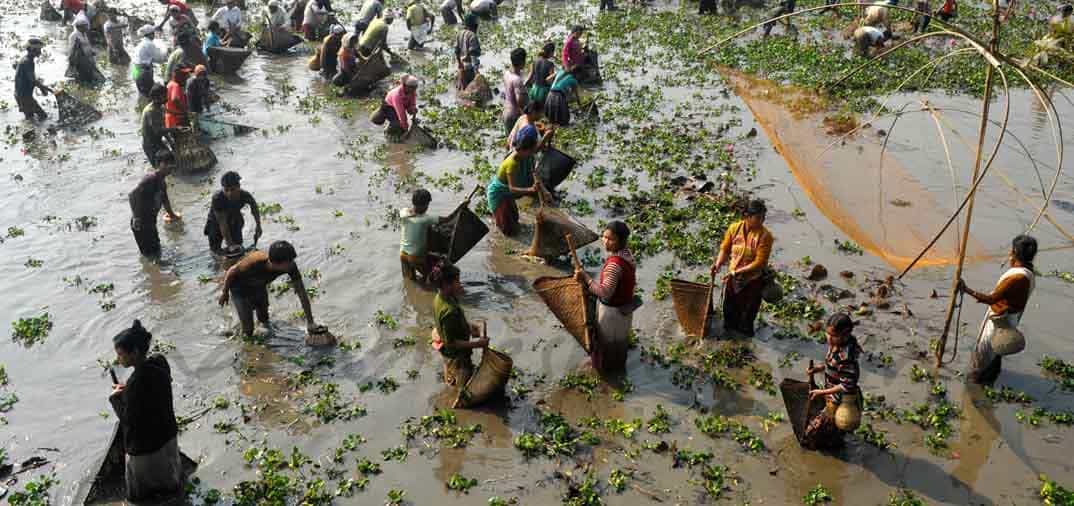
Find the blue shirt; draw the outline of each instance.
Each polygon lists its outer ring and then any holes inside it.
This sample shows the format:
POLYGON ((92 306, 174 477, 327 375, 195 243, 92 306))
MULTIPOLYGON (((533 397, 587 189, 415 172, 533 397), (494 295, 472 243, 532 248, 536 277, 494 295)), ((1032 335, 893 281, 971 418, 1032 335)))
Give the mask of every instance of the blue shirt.
POLYGON ((216 33, 210 32, 210 35, 208 36, 203 44, 203 51, 208 57, 208 48, 213 47, 219 47, 222 45, 220 40, 216 33))
POLYGON ((551 87, 551 90, 565 93, 569 89, 578 86, 578 83, 573 74, 569 74, 562 70, 559 69, 551 87))

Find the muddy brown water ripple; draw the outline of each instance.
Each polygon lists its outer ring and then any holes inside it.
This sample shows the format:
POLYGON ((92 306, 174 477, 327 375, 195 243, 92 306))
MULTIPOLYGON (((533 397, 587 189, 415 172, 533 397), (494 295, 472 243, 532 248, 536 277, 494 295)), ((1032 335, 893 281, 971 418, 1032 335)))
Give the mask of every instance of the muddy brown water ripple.
MULTIPOLYGON (((346 120, 324 109, 317 124, 295 111, 294 96, 285 104, 268 107, 263 102, 289 80, 297 94, 325 92, 321 80, 305 70, 305 58, 253 55, 236 79, 213 81, 222 97, 246 113, 234 119, 271 131, 214 143, 221 164, 206 176, 172 178, 169 189, 174 207, 185 216, 182 227, 161 227, 165 260, 159 265, 140 260, 129 231, 126 194, 145 170, 137 132, 136 97, 125 69, 102 68, 113 80, 103 89, 106 117, 92 126, 115 133, 94 139, 86 132, 61 132, 43 158, 21 154, 21 144, 6 145, 0 155, 7 173, 0 180, 0 228, 23 227, 26 235, 0 243, 2 269, 0 323, 48 310, 56 323, 47 341, 30 349, 0 338, 0 356, 20 400, 8 414, 0 442, 15 462, 53 446, 61 452, 47 454, 61 483, 53 497, 65 505, 103 448, 114 419, 106 402, 110 384, 95 362, 112 356, 110 337, 136 318, 176 349, 168 354, 174 372, 177 413, 186 415, 216 396, 262 407, 242 433, 286 450, 295 445, 314 458, 328 454, 346 434, 357 433, 369 439, 358 454, 380 462, 380 451, 400 444, 399 422, 450 405, 454 395, 436 379, 441 361, 425 341, 432 323, 431 294, 400 282, 396 257, 398 234, 383 219, 390 206, 402 209, 410 198, 392 191, 394 179, 417 170, 434 177, 471 165, 470 155, 448 149, 414 155, 391 150, 386 163, 344 161, 335 155, 360 134, 381 142, 362 109, 346 120), (277 335, 265 346, 243 345, 223 335, 235 322, 230 310, 215 305, 219 285, 198 278, 220 276, 201 233, 210 194, 224 170, 239 170, 245 187, 262 203, 279 202, 300 229, 267 219, 262 244, 285 238, 297 245, 301 270, 319 269, 315 316, 345 340, 361 342, 359 351, 312 352, 301 344, 301 326, 287 315, 299 308, 292 294, 272 299, 277 335), (321 371, 369 409, 365 418, 322 425, 300 412, 304 403, 287 388, 285 376, 328 355, 336 364, 321 371), (398 392, 358 394, 358 385, 390 376, 400 383, 398 392), (390 332, 371 323, 378 309, 398 318, 401 328, 390 332), (96 225, 85 232, 67 226, 80 216, 96 217, 96 225), (114 293, 105 297, 86 292, 95 283, 115 283, 114 293), (417 335, 415 347, 395 348, 395 338, 417 335), (23 267, 29 257, 45 262, 39 269, 23 267), (70 288, 62 278, 78 276, 85 282, 70 288), (115 302, 115 310, 101 311, 101 301, 115 302), (408 368, 419 371, 418 379, 406 379, 408 368), (386 164, 386 180, 376 174, 386 164)), ((492 341, 528 373, 548 378, 514 406, 456 412, 461 424, 479 423, 485 428, 467 448, 439 452, 415 446, 405 463, 389 462, 353 502, 376 503, 392 488, 405 489, 412 504, 480 504, 492 495, 520 497, 523 504, 556 504, 565 489, 551 474, 573 466, 542 458, 526 461, 511 443, 522 430, 536 430, 536 410, 553 408, 575 422, 586 416, 649 419, 659 402, 672 414, 673 432, 664 438, 685 449, 710 449, 742 479, 728 492, 736 503, 797 504, 812 485, 825 483, 840 504, 875 504, 898 486, 912 489, 933 504, 1031 504, 1039 471, 1069 485, 1074 474, 1069 462, 1070 428, 1031 429, 1015 421, 1015 406, 976 407, 951 371, 967 365, 969 339, 963 338, 956 367, 944 371, 952 401, 966 412, 951 443, 957 460, 930 456, 916 427, 883 425, 898 448, 884 453, 855 440, 840 457, 800 451, 786 422, 764 433, 759 418, 782 409, 781 401, 747 385, 733 393, 707 387, 685 391, 671 384, 672 371, 645 363, 632 351, 627 376, 635 390, 616 403, 605 389, 592 401, 557 384, 568 372, 587 372, 584 355, 529 289, 532 279, 564 271, 523 261, 504 251, 522 247, 493 233, 461 262, 468 317, 487 320, 492 341), (739 419, 763 438, 769 451, 750 457, 729 439, 711 439, 694 429, 695 404, 739 419), (467 496, 447 491, 443 484, 455 471, 481 481, 467 496)), ((831 239, 847 237, 809 200, 763 132, 754 143, 759 174, 753 184, 774 210, 770 225, 777 238, 776 263, 787 265, 806 255, 830 268, 883 277, 893 269, 877 256, 849 257, 835 253, 831 239), (806 216, 797 220, 788 213, 798 207, 806 216)), ((915 270, 900 293, 919 318, 908 320, 886 313, 868 321, 860 336, 866 349, 895 355, 894 368, 864 367, 863 387, 901 406, 924 400, 923 386, 909 382, 907 371, 938 326, 944 303, 927 298, 931 290, 949 287, 948 268, 915 270)), ((1044 353, 1069 360, 1070 285, 1044 277, 1024 325, 1031 344, 1026 352, 1007 361, 1001 383, 1029 393, 1051 409, 1072 409, 1074 401, 1041 376, 1035 360, 1044 353)), ((633 442, 602 434, 605 444, 581 456, 603 481, 614 467, 638 468, 636 483, 674 503, 691 505, 704 499, 687 471, 671 468, 671 459, 644 451, 632 461, 618 449, 656 438, 641 431, 633 442)), ((201 460, 199 475, 206 485, 226 490, 254 473, 241 462, 241 452, 252 443, 212 432, 212 424, 238 416, 233 410, 210 413, 181 434, 182 449, 201 460)), ((989 255, 1002 255, 1006 238, 1027 223, 1025 204, 992 186, 993 200, 980 208, 974 235, 989 255)), ((799 377, 804 360, 822 357, 819 344, 773 338, 767 327, 754 344, 759 363, 776 377, 799 377), (776 367, 778 359, 793 351, 804 357, 790 369, 776 367)), ((890 150, 943 203, 951 193, 941 154, 921 147, 927 141, 908 136, 890 150)), ((20 3, 5 19, 7 29, 54 39, 37 72, 50 83, 62 77, 64 28, 36 21, 36 7, 20 3)), ((648 298, 634 321, 645 345, 662 347, 683 340, 669 302, 648 298)), ((1012 125, 1045 161, 1050 135, 1039 133, 1039 113, 1020 108, 1012 125)), ((997 277, 999 258, 972 265, 966 277, 974 287, 988 286, 997 277)), ((649 294, 669 256, 664 254, 643 263, 638 282, 649 294)), ((1072 270, 1069 250, 1041 253, 1040 270, 1072 270)), ((598 213, 582 219, 593 227, 608 214, 588 192, 579 178, 566 184, 571 194, 590 197, 598 213)), ((433 188, 433 212, 448 212, 464 195, 433 188)), ((629 488, 624 494, 606 493, 608 504, 638 504, 649 498, 629 488)), ((739 135, 757 126, 738 97, 725 99, 743 112, 739 135)), ((6 126, 24 127, 7 90, 8 109, 0 113, 6 126)), ((1062 247, 1061 237, 1042 223, 1039 234, 1045 247, 1062 247)), ((932 125, 918 117, 899 128, 927 137, 932 125)), ((974 333, 981 307, 966 306, 967 333, 974 333)), ((396 22, 389 37, 394 48, 405 45, 404 26, 396 22)), ((1055 198, 1071 200, 1074 186, 1066 176, 1055 198)), ((687 100, 694 90, 665 90, 666 100, 687 100)), ((973 119, 952 117, 964 135, 972 137, 973 119)), ((15 56, 14 37, 4 35, 4 56, 15 56)), ((1055 211, 1059 223, 1074 229, 1074 216, 1055 211)), ((608 159, 603 154, 581 168, 581 176, 608 159)), ((934 97, 973 109, 970 98, 934 97)), ((1010 170, 1024 179, 1026 166, 1012 158, 1010 170)), ((1 65, 0 82, 11 83, 12 67, 1 65)), ((485 64, 501 66, 506 54, 496 53, 485 64)), ((831 279, 830 283, 856 290, 857 282, 831 279)), ((854 149, 855 142, 874 142, 865 135, 838 149, 854 149)))

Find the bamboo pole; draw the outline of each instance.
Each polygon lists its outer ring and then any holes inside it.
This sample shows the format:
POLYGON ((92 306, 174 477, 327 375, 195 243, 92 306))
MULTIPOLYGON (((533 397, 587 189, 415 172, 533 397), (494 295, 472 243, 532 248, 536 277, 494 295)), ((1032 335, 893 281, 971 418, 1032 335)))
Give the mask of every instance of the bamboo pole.
MULTIPOLYGON (((947 339, 958 301, 959 284, 962 276, 975 202, 976 188, 971 188, 959 248, 959 256, 952 282, 952 288, 943 329, 936 352, 936 367, 942 367, 947 339)), ((973 177, 971 181, 977 181, 981 168, 984 146, 989 120, 990 107, 995 69, 995 65, 988 65, 986 72, 986 77, 978 142, 975 158, 973 177)), ((992 13, 993 21, 989 52, 996 53, 998 46, 1001 26, 1000 21, 997 0, 992 0, 992 13)))

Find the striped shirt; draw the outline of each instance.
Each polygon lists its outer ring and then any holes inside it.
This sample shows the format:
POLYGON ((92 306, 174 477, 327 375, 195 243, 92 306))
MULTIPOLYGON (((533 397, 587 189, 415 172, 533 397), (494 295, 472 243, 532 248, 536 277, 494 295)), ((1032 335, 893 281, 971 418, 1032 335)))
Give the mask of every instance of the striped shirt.
MULTIPOLYGON (((602 270, 600 281, 593 279, 589 280, 588 291, 600 299, 605 300, 611 299, 618 288, 623 272, 622 267, 616 263, 612 262, 606 262, 602 270)), ((628 249, 624 249, 615 254, 632 265, 636 263, 628 249)))
POLYGON ((862 350, 855 337, 850 336, 845 344, 839 348, 829 347, 825 360, 825 389, 839 386, 840 390, 830 395, 830 399, 836 404, 841 404, 843 394, 858 394, 859 390, 858 384, 860 376, 860 368, 858 360, 862 350))

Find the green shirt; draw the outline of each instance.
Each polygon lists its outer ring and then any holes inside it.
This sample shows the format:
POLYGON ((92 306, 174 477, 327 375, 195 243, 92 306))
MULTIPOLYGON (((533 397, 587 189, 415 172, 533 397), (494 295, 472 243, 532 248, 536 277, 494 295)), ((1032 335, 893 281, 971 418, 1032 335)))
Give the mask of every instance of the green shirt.
POLYGON ((424 6, 420 3, 413 3, 406 9, 406 19, 409 27, 416 28, 424 24, 427 16, 427 12, 424 6))
POLYGON ((455 297, 446 297, 438 293, 434 300, 434 311, 438 332, 445 346, 441 348, 440 353, 446 358, 454 359, 466 357, 473 352, 469 349, 450 349, 446 346, 450 343, 469 340, 471 332, 463 311, 455 297))
POLYGON ((437 223, 438 219, 434 216, 426 214, 417 215, 413 213, 413 209, 407 209, 401 216, 402 228, 401 226, 400 249, 401 252, 412 256, 424 256, 427 252, 427 243, 429 227, 437 223))
POLYGON ((386 45, 389 26, 384 22, 382 18, 375 18, 366 29, 359 40, 359 46, 371 50, 375 49, 380 45, 386 45))

